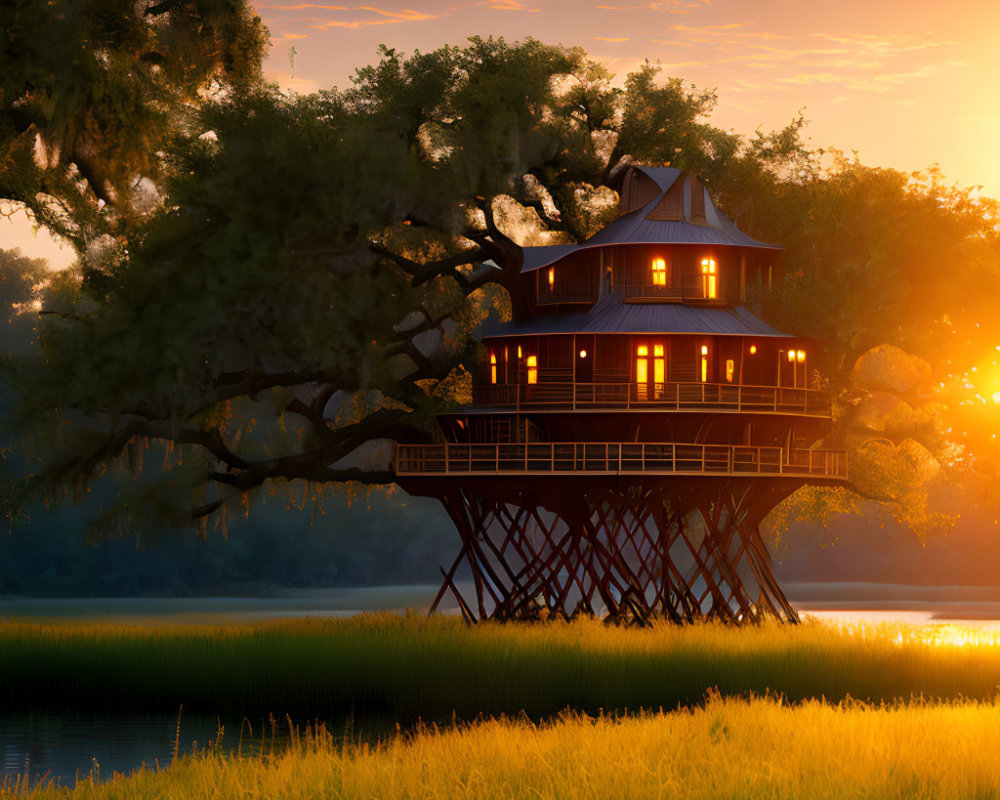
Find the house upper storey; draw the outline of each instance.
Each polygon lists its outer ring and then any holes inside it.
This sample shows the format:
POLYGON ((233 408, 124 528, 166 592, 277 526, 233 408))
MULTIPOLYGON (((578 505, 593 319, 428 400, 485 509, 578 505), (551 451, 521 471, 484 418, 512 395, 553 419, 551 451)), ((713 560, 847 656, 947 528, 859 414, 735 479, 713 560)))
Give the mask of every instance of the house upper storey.
POLYGON ((753 281, 771 282, 772 264, 781 247, 758 241, 741 231, 720 212, 696 175, 667 167, 630 167, 622 183, 619 218, 583 243, 525 248, 522 275, 526 294, 533 299, 537 313, 561 313, 592 305, 615 293, 626 303, 680 303, 694 305, 731 307, 743 302, 753 281))

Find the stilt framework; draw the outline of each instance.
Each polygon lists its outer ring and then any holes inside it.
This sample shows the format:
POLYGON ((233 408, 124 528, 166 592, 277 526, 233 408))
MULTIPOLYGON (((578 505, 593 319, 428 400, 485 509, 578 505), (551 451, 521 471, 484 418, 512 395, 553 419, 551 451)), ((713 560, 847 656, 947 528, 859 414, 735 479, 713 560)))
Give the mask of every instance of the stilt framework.
POLYGON ((483 486, 449 487, 440 497, 461 534, 462 549, 445 576, 431 611, 452 597, 467 620, 523 621, 595 615, 618 624, 645 625, 658 618, 679 622, 714 619, 735 623, 755 623, 770 618, 796 623, 798 617, 774 578, 771 561, 761 537, 758 525, 771 507, 795 487, 788 482, 781 487, 754 480, 662 480, 637 482, 613 488, 590 481, 565 481, 557 493, 554 485, 532 495, 484 490, 483 486), (537 504, 537 496, 558 497, 548 509, 537 504), (471 591, 460 588, 458 575, 471 575, 471 591))

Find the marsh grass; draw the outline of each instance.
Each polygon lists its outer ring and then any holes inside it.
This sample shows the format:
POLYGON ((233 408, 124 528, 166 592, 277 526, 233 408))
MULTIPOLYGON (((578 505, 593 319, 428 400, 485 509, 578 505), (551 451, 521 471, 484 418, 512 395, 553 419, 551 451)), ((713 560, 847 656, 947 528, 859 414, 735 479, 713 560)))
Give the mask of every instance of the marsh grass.
POLYGON ((739 629, 710 624, 679 627, 665 624, 649 629, 620 629, 587 620, 567 624, 467 626, 457 619, 380 614, 341 619, 300 619, 241 625, 150 627, 103 624, 48 625, 13 621, 0 622, 0 711, 39 710, 176 714, 182 703, 186 712, 236 718, 291 714, 294 719, 372 719, 404 724, 525 714, 533 720, 548 718, 567 708, 586 713, 671 709, 701 702, 710 689, 727 696, 778 695, 794 702, 812 698, 890 702, 914 698, 993 700, 1000 682, 1000 641, 988 634, 957 636, 945 629, 892 625, 840 628, 816 622, 795 626, 769 625, 739 629))
POLYGON ((242 757, 205 752, 181 757, 167 770, 142 769, 103 783, 85 779, 72 790, 46 785, 27 794, 33 800, 61 797, 100 800, 160 797, 183 798, 425 798, 636 798, 677 797, 692 798, 994 798, 1000 795, 1000 705, 974 702, 870 705, 852 701, 837 705, 814 700, 793 706, 772 698, 736 699, 713 694, 692 710, 621 717, 568 714, 537 726, 525 718, 487 720, 439 731, 429 728, 374 744, 344 743, 321 727, 304 730, 282 753, 242 757))

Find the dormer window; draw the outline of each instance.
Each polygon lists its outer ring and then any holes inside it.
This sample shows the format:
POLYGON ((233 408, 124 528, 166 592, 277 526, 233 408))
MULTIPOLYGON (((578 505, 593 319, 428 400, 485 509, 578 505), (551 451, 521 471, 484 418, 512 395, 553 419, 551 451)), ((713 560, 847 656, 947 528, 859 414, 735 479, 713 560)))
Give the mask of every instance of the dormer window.
POLYGON ((717 299, 717 269, 715 260, 712 258, 706 258, 701 260, 701 267, 703 296, 708 299, 717 299))
POLYGON ((652 261, 652 285, 657 286, 667 286, 667 268, 665 259, 657 258, 652 261))
POLYGON ((537 356, 533 355, 529 355, 526 360, 527 368, 527 384, 537 384, 538 377, 537 356))

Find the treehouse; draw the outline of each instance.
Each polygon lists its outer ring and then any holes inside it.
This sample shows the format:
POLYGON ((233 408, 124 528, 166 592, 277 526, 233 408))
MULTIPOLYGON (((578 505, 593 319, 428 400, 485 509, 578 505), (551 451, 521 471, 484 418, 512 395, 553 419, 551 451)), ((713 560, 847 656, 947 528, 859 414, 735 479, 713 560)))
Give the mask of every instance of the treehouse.
POLYGON ((751 292, 759 296, 773 285, 778 247, 751 239, 723 216, 695 175, 668 168, 633 167, 623 176, 619 218, 580 244, 524 248, 520 278, 526 311, 508 323, 490 321, 479 331, 486 352, 469 407, 439 418, 439 443, 397 447, 396 474, 408 492, 440 497, 457 525, 464 544, 434 604, 451 591, 467 618, 526 619, 587 613, 635 623, 659 616, 681 621, 711 616, 733 621, 797 617, 774 578, 758 524, 774 506, 803 483, 838 483, 847 479, 846 453, 817 447, 830 421, 830 402, 822 389, 814 342, 773 329, 744 306, 751 292), (468 600, 456 580, 465 568, 474 596, 468 600))

